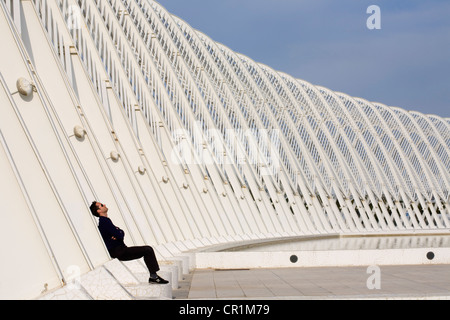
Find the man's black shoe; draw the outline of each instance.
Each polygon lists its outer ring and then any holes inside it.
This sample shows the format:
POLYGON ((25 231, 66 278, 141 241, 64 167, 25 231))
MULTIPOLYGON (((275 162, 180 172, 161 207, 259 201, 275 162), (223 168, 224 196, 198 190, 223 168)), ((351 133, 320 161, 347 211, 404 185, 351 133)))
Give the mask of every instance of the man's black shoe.
POLYGON ((158 276, 155 278, 149 278, 149 283, 162 284, 166 284, 170 282, 158 276))

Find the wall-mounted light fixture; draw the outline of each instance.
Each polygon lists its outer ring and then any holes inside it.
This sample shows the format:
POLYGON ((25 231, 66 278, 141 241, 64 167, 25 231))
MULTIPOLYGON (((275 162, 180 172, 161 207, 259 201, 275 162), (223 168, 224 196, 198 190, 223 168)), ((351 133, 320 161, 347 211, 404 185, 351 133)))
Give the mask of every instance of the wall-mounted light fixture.
POLYGON ((35 88, 33 84, 28 80, 24 78, 19 78, 16 82, 16 86, 18 90, 19 93, 24 96, 31 96, 34 89, 35 88))
POLYGON ((80 125, 76 125, 73 130, 74 132, 74 134, 77 138, 82 139, 84 138, 86 133, 85 129, 81 126, 80 125))
POLYGON ((114 161, 118 161, 120 157, 120 154, 119 153, 115 151, 111 151, 110 154, 111 159, 114 161))
POLYGON ((144 166, 140 165, 138 168, 138 172, 142 175, 146 172, 146 168, 144 166))

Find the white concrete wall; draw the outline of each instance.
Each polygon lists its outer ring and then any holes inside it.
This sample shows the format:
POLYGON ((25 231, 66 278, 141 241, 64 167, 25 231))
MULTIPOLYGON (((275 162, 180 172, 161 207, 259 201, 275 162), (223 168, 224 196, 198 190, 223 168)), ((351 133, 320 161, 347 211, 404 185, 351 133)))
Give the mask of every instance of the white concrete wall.
POLYGON ((195 254, 196 268, 203 269, 228 269, 263 268, 314 267, 337 266, 335 267, 354 266, 361 266, 402 265, 433 264, 449 264, 450 260, 449 256, 450 248, 412 248, 410 249, 385 249, 369 250, 365 249, 353 250, 327 250, 305 251, 283 251, 265 252, 261 251, 255 252, 199 252, 195 254), (429 259, 426 255, 430 252, 434 253, 433 259, 429 259))

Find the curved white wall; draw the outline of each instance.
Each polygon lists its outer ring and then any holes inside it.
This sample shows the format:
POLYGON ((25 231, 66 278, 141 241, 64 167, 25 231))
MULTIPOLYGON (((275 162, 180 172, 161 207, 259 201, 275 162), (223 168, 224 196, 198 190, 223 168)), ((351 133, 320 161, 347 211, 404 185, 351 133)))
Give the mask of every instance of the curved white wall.
POLYGON ((301 235, 436 230, 449 228, 450 142, 450 120, 373 103, 313 85, 262 65, 217 43, 167 11, 156 2, 143 0, 46 0, 20 1, 0 0, 0 103, 2 107, 0 121, 0 203, 3 247, 1 253, 9 262, 1 265, 0 298, 33 298, 48 290, 67 284, 75 266, 82 274, 102 265, 110 259, 88 208, 94 199, 108 204, 110 217, 127 233, 127 244, 149 244, 156 247, 160 259, 169 258, 181 251, 219 243, 301 235), (33 91, 28 97, 19 93, 16 83, 22 77, 33 84, 33 91), (82 137, 75 135, 75 128, 81 129, 82 137))

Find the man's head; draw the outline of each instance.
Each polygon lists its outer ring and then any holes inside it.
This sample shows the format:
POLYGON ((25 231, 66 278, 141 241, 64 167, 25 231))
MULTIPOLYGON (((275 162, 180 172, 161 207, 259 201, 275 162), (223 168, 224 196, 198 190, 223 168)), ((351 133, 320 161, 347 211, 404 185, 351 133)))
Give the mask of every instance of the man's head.
POLYGON ((90 210, 91 212, 94 216, 98 217, 102 216, 107 217, 108 208, 103 204, 96 201, 93 201, 91 205, 90 206, 90 210))

